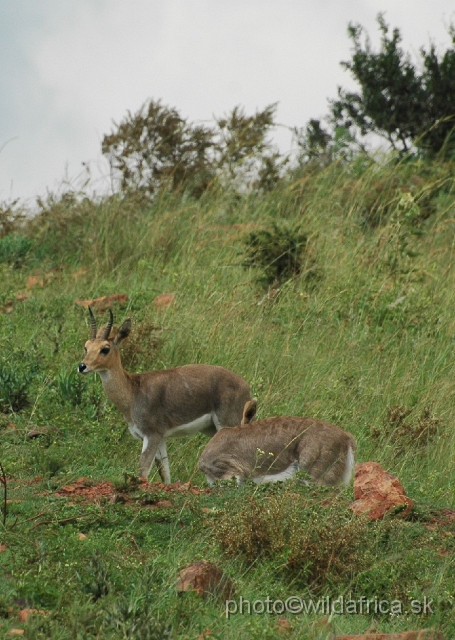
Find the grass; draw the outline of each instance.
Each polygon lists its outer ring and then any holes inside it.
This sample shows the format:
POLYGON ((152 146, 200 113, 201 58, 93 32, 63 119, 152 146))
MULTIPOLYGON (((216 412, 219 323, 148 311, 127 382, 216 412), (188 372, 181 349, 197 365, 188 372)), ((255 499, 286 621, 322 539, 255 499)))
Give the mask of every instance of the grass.
MULTIPOLYGON (((327 639, 332 632, 394 631, 432 627, 454 636, 454 525, 442 518, 440 510, 454 508, 455 466, 454 318, 455 300, 453 166, 433 163, 374 164, 358 160, 354 164, 296 175, 265 195, 239 195, 217 186, 198 201, 170 194, 152 203, 115 196, 95 203, 83 197, 48 198, 37 217, 13 231, 24 246, 0 263, 0 323, 1 367, 0 461, 6 471, 8 496, 6 524, 0 528, 0 576, 0 634, 19 626, 29 638, 296 638, 327 639), (130 315, 134 326, 123 360, 134 372, 197 362, 223 365, 246 377, 259 401, 259 416, 307 415, 333 422, 352 432, 358 440, 358 461, 374 460, 399 477, 416 506, 410 521, 393 515, 381 523, 368 523, 351 515, 352 488, 341 492, 306 487, 296 482, 264 487, 220 485, 210 492, 164 491, 158 486, 145 495, 131 479, 137 474, 141 444, 131 438, 120 414, 105 400, 99 379, 74 376, 89 331, 87 314, 74 300, 127 292, 128 304, 114 308, 117 324, 130 315), (176 592, 177 571, 186 563, 203 559, 215 562, 234 582, 236 600, 285 600, 289 597, 401 601, 407 609, 401 613, 361 612, 327 616, 326 612, 226 615, 223 603, 176 592), (303 273, 266 289, 255 267, 245 268, 245 241, 251 232, 274 228, 277 221, 301 230, 319 278, 309 281, 303 273), (110 481, 126 499, 87 501, 62 497, 60 489, 83 476, 95 484, 110 481), (157 311, 152 300, 160 293, 175 293, 176 305, 157 311), (432 598, 434 613, 414 613, 409 603, 432 598), (24 607, 46 611, 21 624, 15 614, 24 607), (27 438, 30 429, 44 430, 43 436, 27 438)), ((201 435, 168 443, 172 478, 207 489, 196 462, 207 440, 201 435)))

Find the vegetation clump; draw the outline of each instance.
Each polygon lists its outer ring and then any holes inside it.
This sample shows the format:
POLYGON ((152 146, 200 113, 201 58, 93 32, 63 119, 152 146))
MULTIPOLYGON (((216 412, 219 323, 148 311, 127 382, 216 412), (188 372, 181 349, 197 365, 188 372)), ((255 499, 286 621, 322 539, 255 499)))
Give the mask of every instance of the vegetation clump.
POLYGON ((402 405, 395 405, 387 409, 387 420, 382 428, 372 427, 371 434, 373 438, 390 442, 393 446, 395 450, 395 455, 401 455, 411 448, 417 450, 427 446, 433 441, 441 436, 441 431, 442 419, 435 417, 430 406, 424 407, 420 413, 411 420, 407 420, 415 411, 402 405))
POLYGON ((21 411, 30 405, 31 394, 31 386, 38 374, 39 370, 38 362, 36 360, 27 358, 24 354, 17 350, 8 357, 4 356, 0 358, 0 410, 4 413, 21 411))
POLYGON ((5 263, 14 268, 18 268, 24 265, 31 251, 33 243, 28 237, 15 233, 10 233, 0 238, 0 263, 5 263))
POLYGON ((338 583, 344 584, 353 575, 363 570, 371 560, 371 552, 366 544, 369 536, 367 523, 361 518, 357 518, 348 511, 345 499, 331 496, 324 500, 315 491, 309 498, 290 489, 274 493, 250 495, 234 514, 231 508, 223 510, 214 528, 215 538, 227 555, 238 558, 242 557, 249 562, 270 558, 293 584, 307 585, 313 592, 338 583))
POLYGON ((258 279, 267 285, 277 284, 303 273, 306 281, 314 278, 317 272, 308 245, 308 237, 298 225, 280 224, 274 221, 270 227, 252 231, 244 238, 243 243, 245 250, 244 266, 257 269, 260 275, 258 279))

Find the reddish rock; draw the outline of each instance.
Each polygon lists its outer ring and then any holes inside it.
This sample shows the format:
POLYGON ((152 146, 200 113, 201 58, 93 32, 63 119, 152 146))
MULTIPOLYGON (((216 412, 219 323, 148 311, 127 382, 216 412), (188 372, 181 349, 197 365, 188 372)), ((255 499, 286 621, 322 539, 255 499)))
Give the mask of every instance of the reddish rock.
POLYGON ((380 519, 388 512, 390 512, 399 507, 403 508, 401 515, 407 516, 413 507, 412 501, 406 496, 405 491, 397 477, 387 472, 377 462, 368 462, 356 465, 354 484, 354 502, 350 507, 356 515, 367 514, 368 518, 372 520, 376 520, 380 519))
POLYGON ((215 595, 222 600, 226 600, 230 598, 233 592, 233 584, 214 563, 203 560, 199 562, 187 565, 179 571, 179 578, 177 584, 177 592, 183 592, 192 591, 203 597, 211 595, 215 595))
POLYGON ((19 621, 22 622, 26 622, 31 615, 35 615, 37 614, 42 615, 46 615, 47 612, 43 610, 33 609, 26 608, 19 611, 18 616, 19 621))
POLYGON ((281 617, 277 620, 276 624, 276 628, 279 633, 284 634, 290 633, 293 629, 293 626, 290 621, 285 618, 281 617))
POLYGON ((111 295, 103 296, 99 298, 83 300, 79 299, 80 298, 75 299, 75 303, 85 308, 91 307, 95 307, 101 312, 105 311, 108 308, 112 307, 115 302, 121 305, 128 301, 128 294, 113 294, 111 295))
POLYGON ((173 503, 169 500, 161 500, 157 502, 155 506, 161 508, 168 508, 173 506, 173 503))
POLYGON ((38 429, 33 429, 28 432, 27 434, 27 438, 32 439, 39 438, 37 437, 44 436, 49 431, 49 427, 42 427, 38 429))
POLYGON ((415 631, 411 631, 395 633, 367 633, 359 635, 336 635, 331 637, 331 640, 444 640, 444 636, 437 632, 430 630, 419 630, 415 631))
POLYGON ((0 308, 0 312, 3 313, 10 313, 12 312, 14 308, 14 304, 12 300, 7 300, 4 305, 0 308))
POLYGON ((153 303, 156 309, 160 309, 173 305, 175 302, 175 295, 173 294, 169 294, 165 293, 157 296, 153 301, 153 303))
POLYGON ((44 285, 44 281, 42 277, 35 275, 29 277, 26 284, 26 288, 29 289, 33 288, 33 287, 39 285, 37 286, 43 287, 44 285))

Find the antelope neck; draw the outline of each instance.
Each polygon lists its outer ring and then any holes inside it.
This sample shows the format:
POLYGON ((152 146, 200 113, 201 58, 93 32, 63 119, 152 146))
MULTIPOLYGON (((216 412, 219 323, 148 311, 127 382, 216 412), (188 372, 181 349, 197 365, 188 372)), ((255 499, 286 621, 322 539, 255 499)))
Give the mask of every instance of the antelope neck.
POLYGON ((130 410, 133 403, 133 391, 131 377, 122 367, 118 368, 99 372, 102 383, 107 396, 120 411, 129 419, 130 410))

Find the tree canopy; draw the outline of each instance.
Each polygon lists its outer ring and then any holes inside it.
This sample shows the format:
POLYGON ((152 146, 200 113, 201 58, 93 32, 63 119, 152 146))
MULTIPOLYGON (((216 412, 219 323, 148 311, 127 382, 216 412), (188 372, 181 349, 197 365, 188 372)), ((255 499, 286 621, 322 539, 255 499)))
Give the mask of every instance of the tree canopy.
POLYGON ((352 60, 341 63, 352 74, 359 85, 359 92, 352 92, 339 88, 338 99, 331 102, 331 120, 337 126, 351 131, 356 138, 372 133, 384 137, 393 148, 403 152, 414 150, 429 156, 441 153, 447 156, 453 154, 455 143, 455 29, 451 25, 449 32, 453 45, 440 56, 433 42, 428 50, 421 47, 419 64, 415 64, 408 53, 401 48, 401 32, 396 28, 391 31, 383 16, 379 14, 378 21, 381 37, 379 52, 373 50, 368 36, 360 25, 349 24, 348 32, 354 46, 352 60))

